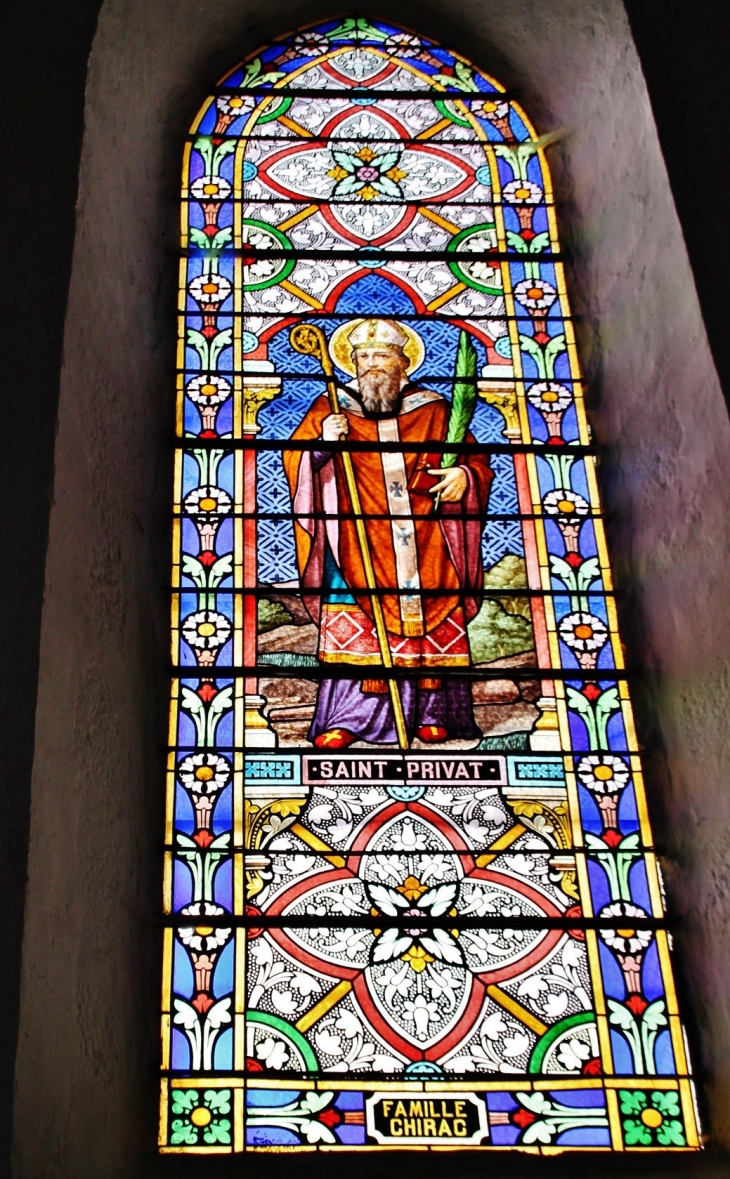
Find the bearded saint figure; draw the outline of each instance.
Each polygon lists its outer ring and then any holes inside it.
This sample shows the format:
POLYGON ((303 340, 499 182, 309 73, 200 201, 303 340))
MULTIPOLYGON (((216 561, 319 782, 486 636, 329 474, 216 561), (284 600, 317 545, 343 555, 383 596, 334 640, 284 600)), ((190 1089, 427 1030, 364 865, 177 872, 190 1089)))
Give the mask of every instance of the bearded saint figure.
POLYGON ((344 442, 370 444, 350 451, 393 665, 413 672, 398 680, 408 736, 426 742, 478 738, 468 678, 450 673, 470 666, 467 624, 480 608, 483 584, 481 538, 493 474, 485 456, 471 454, 450 467, 440 468, 441 452, 428 453, 428 443, 445 441, 451 405, 441 394, 408 381, 408 373, 422 364, 425 350, 420 336, 409 326, 389 319, 364 319, 342 324, 331 337, 328 348, 337 365, 357 378, 338 391, 340 412, 334 415, 325 394, 316 399, 291 438, 315 442, 314 448, 284 451, 283 459, 293 502, 297 555, 304 605, 319 628, 318 657, 323 664, 352 667, 354 674, 322 679, 308 738, 319 748, 342 749, 356 740, 388 744, 398 739, 387 681, 378 675, 382 659, 341 453, 344 442))

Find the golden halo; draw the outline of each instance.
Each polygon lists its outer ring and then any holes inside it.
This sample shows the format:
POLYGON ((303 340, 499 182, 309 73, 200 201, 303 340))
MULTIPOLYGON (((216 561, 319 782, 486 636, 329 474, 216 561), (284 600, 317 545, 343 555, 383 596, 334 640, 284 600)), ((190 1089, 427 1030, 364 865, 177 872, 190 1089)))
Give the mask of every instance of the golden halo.
MULTIPOLYGON (((340 369, 353 377, 357 374, 352 358, 352 346, 349 342, 349 335, 362 323, 374 318, 391 319, 385 316, 368 316, 345 322, 334 331, 329 341, 328 346, 331 358, 340 369)), ((419 369, 425 359, 425 348, 422 338, 412 327, 393 318, 392 320, 407 338, 403 351, 408 361, 407 374, 419 369)))

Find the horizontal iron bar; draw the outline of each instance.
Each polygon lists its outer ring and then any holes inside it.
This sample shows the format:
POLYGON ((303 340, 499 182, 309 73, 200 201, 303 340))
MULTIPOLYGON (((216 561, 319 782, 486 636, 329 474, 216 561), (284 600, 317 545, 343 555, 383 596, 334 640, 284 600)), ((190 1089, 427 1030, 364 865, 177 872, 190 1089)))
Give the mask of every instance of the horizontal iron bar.
POLYGON ((564 261, 568 257, 567 252, 530 254, 503 252, 492 250, 461 252, 457 251, 391 250, 386 247, 355 247, 351 250, 343 249, 318 250, 294 248, 290 249, 255 249, 244 244, 239 247, 223 248, 219 251, 206 251, 202 248, 180 249, 181 257, 197 257, 209 252, 231 254, 236 257, 249 253, 256 261, 269 259, 278 260, 300 259, 309 260, 349 261, 358 259, 358 255, 365 255, 369 268, 374 264, 377 255, 382 257, 382 264, 397 261, 434 261, 471 263, 480 261, 495 262, 537 262, 548 263, 564 261))
MULTIPOLYGON (((264 380, 281 378, 290 381, 315 381, 324 384, 325 378, 320 370, 314 367, 311 371, 280 369, 270 370, 248 369, 243 368, 235 372, 218 370, 213 374, 202 373, 195 370, 178 370, 190 377, 214 375, 223 376, 229 381, 235 376, 240 376, 245 381, 247 377, 264 380)), ((504 376, 495 375, 485 378, 479 376, 459 378, 461 383, 478 386, 482 384, 500 387, 506 383, 529 385, 537 384, 537 378, 519 378, 510 373, 505 372, 504 376)), ((412 393, 416 389, 423 389, 428 384, 438 384, 447 385, 450 389, 454 382, 455 376, 427 372, 419 376, 418 381, 413 383, 412 393)), ((572 385, 581 384, 580 380, 569 379, 564 382, 553 379, 548 383, 572 385)), ((203 318, 202 313, 186 313, 187 317, 203 318)), ((338 388, 346 388, 341 381, 337 380, 338 388)), ((513 366, 505 365, 505 369, 513 366)))
MULTIPOLYGON (((469 200, 449 198, 415 198, 411 197, 374 199, 366 201, 333 196, 328 198, 312 196, 309 200, 300 193, 289 196, 276 193, 274 197, 245 194, 245 187, 254 181, 242 181, 242 194, 237 196, 233 191, 225 197, 196 197, 192 195, 180 197, 180 203, 197 206, 205 204, 275 207, 282 206, 301 210, 325 207, 354 207, 371 209, 412 207, 422 211, 433 212, 455 208, 467 208, 485 212, 494 207, 542 209, 553 206, 552 200, 543 198, 537 202, 505 201, 492 195, 487 199, 473 198, 469 200)), ((470 228, 477 229, 481 226, 495 228, 489 221, 485 220, 470 228)), ((394 145, 403 144, 404 140, 392 141, 394 145)))
MULTIPOLYGON (((615 591, 597 590, 542 589, 485 587, 477 592, 485 598, 496 598, 511 597, 519 599, 554 597, 582 597, 613 598, 618 595, 615 591)), ((354 587, 348 585, 345 590, 333 591, 335 593, 348 593, 363 597, 370 597, 374 593, 378 596, 382 595, 410 597, 415 596, 431 599, 456 596, 461 597, 473 596, 474 592, 463 589, 449 589, 445 587, 408 589, 397 587, 378 586, 375 592, 367 587, 354 587)), ((289 591, 272 591, 265 584, 254 587, 217 587, 211 590, 201 589, 194 585, 169 586, 172 595, 184 593, 209 596, 214 595, 261 596, 266 597, 273 593, 293 593, 305 596, 311 596, 319 590, 301 588, 289 591)))
MULTIPOLYGON (((400 312, 387 318, 395 318, 399 321, 408 322, 449 322, 453 320, 455 324, 478 322, 513 322, 529 324, 532 319, 527 311, 517 315, 510 315, 506 313, 478 312, 470 312, 467 316, 438 309, 419 313, 400 312)), ((353 313, 334 312, 324 309, 309 308, 295 313, 296 322, 310 319, 347 322, 353 320, 353 313)), ((220 318, 250 320, 271 317, 267 314, 245 310, 240 311, 236 310, 228 310, 224 313, 216 313, 220 318)), ((550 322, 583 322, 583 317, 562 314, 549 317, 550 322)), ((361 310, 356 318, 383 318, 383 312, 377 308, 370 313, 361 310)), ((203 312, 188 309, 179 313, 202 318, 203 312)), ((274 317, 283 320, 292 319, 291 313, 274 317)), ((560 383, 570 383, 573 378, 567 378, 560 383)))
POLYGON ((604 681, 611 684, 633 678, 637 674, 628 670, 604 669, 559 669, 535 666, 519 668, 515 667, 485 668, 473 665, 455 668, 433 664, 387 668, 378 663, 359 664, 323 663, 293 667, 261 663, 250 665, 214 665, 210 667, 170 665, 171 676, 181 680, 207 680, 245 678, 348 679, 356 680, 377 678, 382 680, 413 678, 452 678, 476 681, 496 679, 533 680, 537 679, 584 682, 604 681))
MULTIPOLYGON (((391 90, 361 86, 345 87, 341 89, 329 88, 307 88, 275 87, 273 83, 269 86, 258 85, 233 87, 218 86, 210 99, 228 95, 261 97, 313 97, 321 99, 346 99, 354 100, 366 98, 385 99, 389 101, 422 99, 427 101, 444 100, 462 100, 466 102, 492 100, 503 102, 510 102, 515 100, 514 92, 493 90, 483 91, 444 90, 420 88, 411 90, 391 90)), ((519 142, 531 142, 529 139, 519 142)), ((389 63, 384 60, 384 66, 389 63)))
MULTIPOLYGON (((427 512, 414 511, 405 517, 394 516, 388 513, 368 512, 358 516, 346 511, 331 513, 320 511, 306 512, 306 518, 312 520, 340 521, 361 519, 376 521, 384 520, 394 522, 401 522, 405 519, 422 520, 433 520, 434 512, 432 508, 427 512)), ((546 513, 487 513, 483 516, 477 513, 465 511, 458 518, 463 521, 511 522, 552 519, 556 518, 546 513)), ((221 519, 236 519, 279 522, 294 522, 301 519, 303 514, 290 512, 266 512, 257 510, 253 512, 233 511, 221 514, 221 519)), ((579 517, 581 521, 591 519, 603 519, 602 513, 592 510, 579 517)), ((174 511, 173 518, 194 519, 193 514, 185 511, 178 512, 174 511)))
MULTIPOLYGON (((287 150, 294 144, 304 147, 333 144, 340 145, 344 148, 356 145, 367 147, 378 147, 382 150, 391 151, 402 146, 412 146, 429 147, 434 141, 432 137, 425 134, 444 121, 438 119, 418 135, 394 136, 357 134, 330 135, 314 133, 303 127, 304 134, 300 136, 294 131, 289 135, 274 135, 266 131, 267 123, 259 123, 249 132, 242 132, 235 137, 238 142, 253 142, 279 145, 282 150, 287 150)), ((469 137, 470 127, 463 126, 465 137, 461 139, 454 138, 444 141, 436 141, 439 146, 465 145, 482 147, 485 142, 476 139, 472 131, 469 137)), ((185 138, 193 144, 198 136, 191 134, 185 138)), ((449 122, 449 127, 443 126, 443 130, 458 128, 458 125, 449 122)))
MULTIPOLYGON (((339 914, 328 917, 324 916, 291 915, 278 917, 264 915, 188 916, 178 914, 162 920, 176 928, 185 928, 200 922, 220 928, 226 927, 276 929, 330 929, 359 928, 366 929, 397 928, 408 934, 409 927, 416 926, 423 929, 494 930, 513 929, 536 930, 596 930, 615 931, 626 923, 626 918, 615 918, 611 921, 598 918, 573 917, 543 918, 514 917, 502 918, 490 915, 473 918, 445 915, 439 919, 419 914, 413 917, 384 915, 373 917, 357 914, 339 914)), ((677 923, 677 919, 660 919, 649 917, 631 917, 629 924, 633 928, 654 932, 677 923)), ((336 855, 341 853, 327 851, 325 855, 336 855)))
MULTIPOLYGON (((336 453, 385 453, 408 454, 449 453, 455 450, 461 455, 487 456, 497 454, 534 454, 538 456, 577 457, 601 454, 600 448, 594 445, 584 445, 572 442, 550 447, 545 443, 454 443, 430 441, 421 443, 407 442, 362 442, 347 440, 336 453)), ((255 434, 241 439, 227 438, 210 439, 193 436, 173 440, 174 448, 191 452, 197 449, 220 449, 224 451, 242 448, 251 451, 320 451, 324 449, 322 439, 265 439, 255 434)))
MULTIPOLYGON (((617 751, 583 751, 559 750, 549 751, 517 750, 505 747, 480 751, 475 744, 467 749, 451 749, 441 746, 412 748, 405 752, 394 743, 386 745, 351 746, 343 750, 335 750, 328 754, 309 743, 302 745, 288 745, 272 749, 244 745, 231 744, 225 745, 217 744, 211 747, 203 747, 196 745, 160 745, 161 752, 185 755, 205 753, 219 754, 229 759, 238 752, 246 759, 254 758, 268 760, 291 756, 296 757, 318 755, 336 757, 346 753, 362 757, 382 756, 390 760, 402 757, 422 756, 426 757, 469 757, 473 755, 495 757, 514 755, 520 759, 571 758, 577 763, 590 752, 599 753, 617 751)), ((622 758, 647 756, 642 752, 634 751, 618 751, 622 758)), ((487 848, 483 851, 470 853, 474 855, 491 854, 487 848)), ((471 780, 472 785, 482 788, 485 784, 471 780)), ((642 848, 651 848, 651 844, 642 844, 642 848)), ((511 735, 503 733, 505 740, 511 735)), ((557 849, 554 854, 564 854, 557 849)), ((471 784, 465 779, 464 786, 471 784)), ((335 851, 326 854, 341 854, 335 851)), ((237 846, 235 850, 243 850, 237 846)))

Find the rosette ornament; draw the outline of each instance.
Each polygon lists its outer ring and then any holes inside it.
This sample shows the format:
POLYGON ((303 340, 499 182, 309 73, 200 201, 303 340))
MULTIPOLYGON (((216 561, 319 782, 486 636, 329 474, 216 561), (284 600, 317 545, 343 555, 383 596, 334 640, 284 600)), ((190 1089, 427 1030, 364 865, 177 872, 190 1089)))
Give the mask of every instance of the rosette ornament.
POLYGON ((628 783, 630 775, 627 765, 620 757, 610 754, 593 754, 582 757, 577 768, 577 775, 580 782, 593 796, 601 814, 604 830, 617 830, 617 808, 619 795, 628 783))
POLYGON ((208 338, 217 335, 217 315, 221 305, 230 296, 232 289, 230 281, 224 276, 212 272, 197 276, 190 283, 188 287, 189 294, 199 305, 203 314, 204 325, 201 333, 208 338))
POLYGON ((205 221, 204 233, 211 238, 217 233, 217 221, 221 203, 229 197, 231 192, 231 184, 221 176, 206 175, 196 179, 191 186, 191 195, 200 202, 205 221))
POLYGON ((538 382, 531 386, 527 394, 528 400, 543 416, 548 427, 549 441, 561 438, 561 426, 564 413, 572 403, 572 394, 564 385, 551 381, 538 382))
POLYGON ((534 210, 543 198, 543 190, 536 184, 530 181, 522 179, 517 179, 506 184, 502 193, 504 202, 514 207, 519 220, 522 232, 522 236, 528 240, 535 236, 532 227, 534 210))
POLYGON ((204 434, 214 435, 216 417, 221 405, 231 396, 232 388, 229 382, 224 378, 212 375, 204 375, 193 378, 188 384, 186 390, 187 397, 199 408, 204 434))
POLYGON ((256 100, 253 95, 221 95, 216 99, 217 117, 214 133, 219 134, 224 133, 234 121, 253 110, 256 100))
POLYGON ((566 616, 559 622, 558 631, 561 639, 575 655, 582 669, 592 669, 596 667, 599 654, 608 637, 608 630, 603 621, 594 615, 579 610, 566 616))
POLYGON ((641 966, 644 953, 651 943, 653 936, 651 929, 637 928, 634 923, 637 919, 646 920, 648 915, 643 909, 629 902, 617 901, 603 908, 599 914, 599 920, 618 924, 616 928, 600 929, 600 936, 607 946, 614 952, 624 975, 628 991, 633 994, 641 994, 641 966))
POLYGON ((226 759, 215 753, 200 753, 188 756, 181 761, 178 767, 178 777, 181 784, 191 795, 195 812, 196 829, 210 831, 212 815, 217 798, 229 782, 231 775, 231 767, 226 759))
POLYGON ((472 113, 477 117, 489 121, 502 135, 506 142, 514 142, 515 138, 509 120, 510 106, 509 102, 497 99, 488 98, 472 101, 470 105, 472 113))
POLYGON ((588 502, 580 495, 570 490, 559 489, 549 492, 542 501, 544 513, 548 516, 554 518, 563 536, 567 552, 577 554, 579 535, 582 522, 589 513, 590 509, 588 502))
POLYGON ((205 904, 206 915, 202 918, 191 910, 200 910, 200 904, 189 906, 187 910, 183 910, 183 915, 198 916, 198 924, 179 927, 178 934, 180 940, 190 953, 195 977, 195 988, 198 993, 192 1005, 203 1012, 214 1002, 200 993, 210 992, 212 974, 218 955, 231 936, 232 929, 217 927, 207 922, 206 918, 218 918, 224 915, 224 910, 217 905, 205 904))
POLYGON ((212 486, 206 486, 192 491, 186 496, 183 504, 186 514, 194 520, 200 539, 201 551, 198 557, 204 565, 211 565, 215 559, 214 550, 216 534, 222 519, 232 511, 232 502, 230 496, 222 489, 212 486))
POLYGON ((210 666, 214 663, 219 650, 227 641, 231 633, 231 623, 223 614, 209 610, 204 610, 188 616, 182 624, 182 636, 194 652, 199 665, 210 666))
POLYGON ((548 343, 549 337, 546 332, 546 321, 548 313, 557 296, 557 291, 551 284, 541 279, 525 279, 516 284, 514 291, 514 297, 526 310, 532 319, 534 327, 534 338, 541 347, 548 343))

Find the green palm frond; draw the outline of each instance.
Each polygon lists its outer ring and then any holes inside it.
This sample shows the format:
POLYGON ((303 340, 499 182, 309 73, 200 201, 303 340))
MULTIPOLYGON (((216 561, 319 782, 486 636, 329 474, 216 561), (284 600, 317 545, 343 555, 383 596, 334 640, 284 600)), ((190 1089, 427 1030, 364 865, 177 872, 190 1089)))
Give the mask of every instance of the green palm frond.
MULTIPOLYGON (((476 401, 477 354, 469 334, 462 329, 460 333, 456 360, 455 377, 450 414, 445 442, 459 447, 466 437, 474 412, 476 401)), ((441 467, 449 467, 456 464, 458 457, 458 451, 444 453, 441 460, 441 467)))

